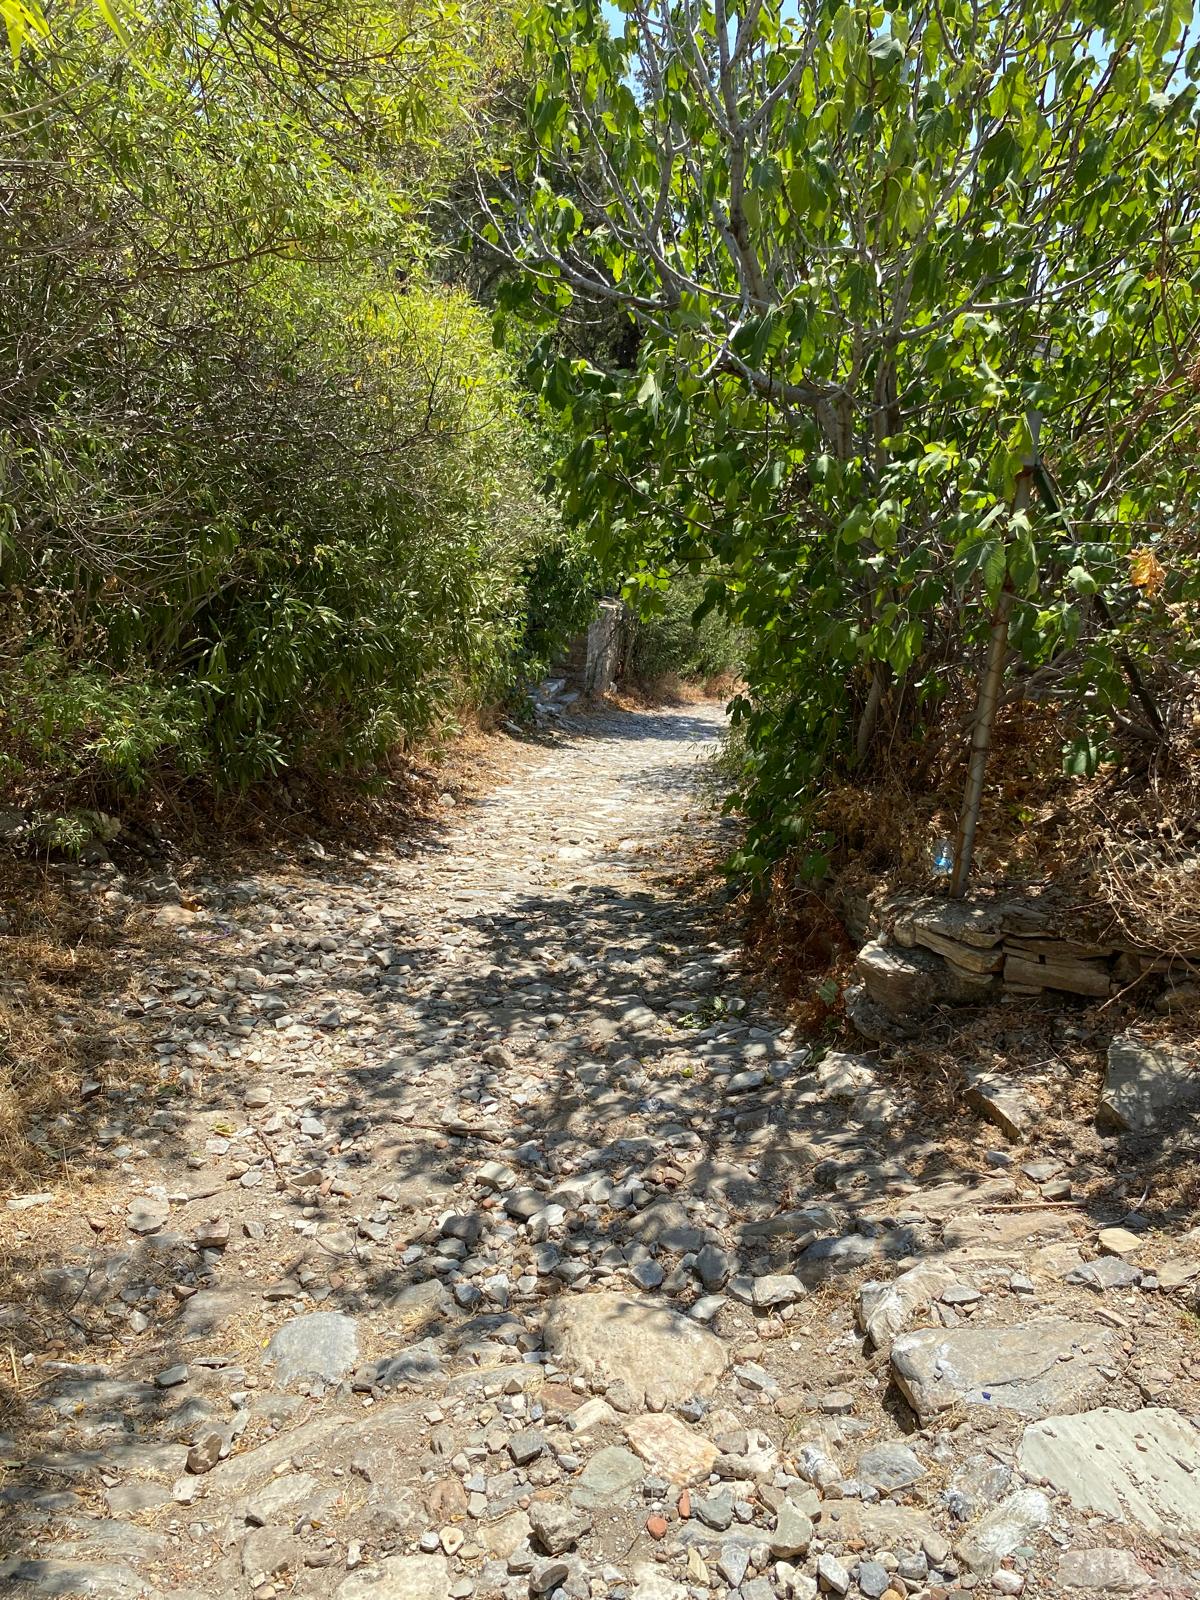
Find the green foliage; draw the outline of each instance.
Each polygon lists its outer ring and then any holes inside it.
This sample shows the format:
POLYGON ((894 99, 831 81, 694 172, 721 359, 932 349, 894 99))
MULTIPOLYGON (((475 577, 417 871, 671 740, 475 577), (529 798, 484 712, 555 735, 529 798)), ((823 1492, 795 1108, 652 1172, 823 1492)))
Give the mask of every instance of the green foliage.
POLYGON ((6 677, 0 736, 0 779, 7 787, 18 783, 26 771, 66 787, 83 771, 137 789, 148 766, 167 752, 186 770, 200 760, 202 721, 198 692, 145 673, 120 676, 88 666, 71 667, 53 648, 40 644, 21 657, 6 677))
POLYGON ((625 675, 649 687, 666 678, 714 680, 739 672, 745 640, 725 616, 712 609, 696 621, 704 596, 704 583, 700 578, 685 577, 668 582, 664 588, 643 588, 631 597, 641 606, 636 613, 624 659, 625 675))
POLYGON ((563 645, 586 628, 596 611, 596 598, 602 587, 600 568, 593 553, 579 536, 564 533, 541 548, 524 574, 527 600, 520 654, 532 677, 549 668, 563 645))
POLYGON ((132 789, 162 771, 222 786, 250 784, 288 767, 367 769, 461 704, 501 696, 579 615, 579 598, 555 595, 564 536, 538 485, 543 473, 527 406, 474 301, 447 283, 425 215, 478 137, 488 77, 504 63, 503 11, 480 3, 378 9, 302 2, 282 14, 172 0, 140 21, 130 49, 88 8, 69 9, 49 46, 0 71, 0 142, 6 162, 6 250, 0 262, 0 700, 8 787, 132 789))
POLYGON ((526 15, 530 81, 527 144, 497 178, 482 236, 517 269, 508 300, 547 331, 533 361, 534 383, 575 433, 560 468, 567 513, 612 564, 654 583, 662 570, 706 574, 705 605, 747 631, 747 692, 736 701, 752 867, 805 841, 822 779, 911 752, 914 763, 954 760, 963 749, 994 609, 1002 590, 1014 595, 1008 692, 1057 706, 1069 770, 1085 775, 1120 738, 1145 748, 1181 726, 1198 656, 1188 617, 1200 590, 1192 521, 1200 483, 1200 134, 1196 90, 1200 61, 1182 0, 1046 8, 1026 0, 943 6, 763 3, 727 9, 627 0, 611 33, 595 0, 549 0, 526 15), (636 372, 566 354, 555 328, 585 302, 633 314, 642 330, 636 372), (1015 510, 1021 477, 1035 479, 1029 511, 1015 510))

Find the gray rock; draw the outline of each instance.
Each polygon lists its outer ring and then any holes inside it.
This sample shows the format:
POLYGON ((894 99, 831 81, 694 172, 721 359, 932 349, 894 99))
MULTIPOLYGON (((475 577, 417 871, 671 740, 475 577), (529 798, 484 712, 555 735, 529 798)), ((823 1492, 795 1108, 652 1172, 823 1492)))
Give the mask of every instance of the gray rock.
POLYGON ((845 1273, 855 1271, 876 1262, 889 1251, 887 1244, 879 1238, 869 1238, 859 1233, 851 1233, 832 1238, 820 1239, 809 1245, 796 1260, 796 1274, 805 1285, 814 1286, 845 1273))
POLYGON ((1100 1292, 1134 1287, 1141 1281, 1142 1273, 1138 1267, 1116 1255, 1106 1255, 1068 1271, 1065 1277, 1066 1282, 1095 1289, 1100 1292))
POLYGON ((650 1563, 635 1563, 630 1570, 633 1583, 632 1600, 687 1600, 688 1592, 684 1585, 670 1578, 661 1569, 650 1563))
POLYGON ((926 1470, 912 1450, 899 1442, 883 1442, 863 1452, 858 1459, 856 1475, 864 1483, 886 1493, 910 1487, 926 1475, 926 1470))
POLYGON ((970 1522, 998 1503, 1002 1496, 1009 1490, 1013 1476, 1011 1467, 982 1452, 971 1456, 955 1469, 941 1497, 959 1522, 970 1522))
POLYGON ((245 1520, 255 1526, 265 1526, 280 1520, 286 1520, 286 1514, 301 1501, 313 1495, 318 1490, 318 1480, 313 1474, 304 1472, 291 1472, 275 1478, 254 1493, 245 1503, 245 1520))
POLYGON ((562 1502, 548 1502, 534 1501, 529 1508, 529 1519, 535 1537, 548 1555, 556 1556, 572 1548, 582 1536, 590 1530, 592 1523, 591 1516, 577 1506, 562 1502))
POLYGON ((1000 1566, 1003 1560, 1019 1547, 1033 1543, 1040 1531, 1049 1525, 1051 1518, 1050 1504, 1045 1494, 1035 1488, 1024 1488, 1013 1493, 980 1520, 959 1543, 956 1553, 972 1572, 983 1578, 990 1578, 1000 1566))
POLYGON ((92 1564, 68 1559, 39 1559, 16 1557, 0 1563, 0 1582, 15 1586, 8 1593, 29 1595, 54 1600, 67 1596, 94 1597, 98 1600, 139 1600, 149 1594, 149 1585, 131 1567, 116 1562, 92 1564))
POLYGON ((709 1239, 708 1231, 695 1225, 681 1201, 671 1198, 662 1198, 645 1207, 630 1223, 630 1234, 646 1246, 654 1246, 671 1253, 699 1251, 709 1239))
POLYGON ((1130 1035, 1124 1035, 1112 1041, 1108 1051, 1105 1087, 1099 1103, 1099 1113, 1102 1119, 1125 1131, 1148 1132, 1157 1127, 1166 1115, 1196 1100, 1200 1095, 1200 1063, 1194 1052, 1146 1043, 1130 1035))
POLYGON ((304 1546, 287 1528, 261 1526, 251 1530, 243 1542, 241 1553, 242 1573, 253 1583, 286 1570, 296 1571, 303 1566, 304 1546))
POLYGON ((154 1509, 171 1501, 172 1497, 168 1489, 160 1485, 145 1483, 126 1483, 106 1491, 105 1500, 111 1516, 116 1517, 127 1516, 154 1509))
POLYGON ((127 1214, 127 1225, 130 1231, 143 1236, 159 1231, 165 1224, 169 1215, 169 1204, 166 1199, 151 1197, 138 1197, 130 1204, 127 1214))
POLYGON ((535 1596, 549 1594, 558 1589, 569 1579, 571 1569, 566 1562, 551 1561, 536 1564, 531 1571, 528 1587, 530 1595, 535 1596))
POLYGON ((829 1553, 823 1553, 819 1558, 817 1564, 817 1576, 820 1586, 827 1591, 841 1595, 847 1594, 850 1586, 850 1574, 842 1563, 829 1553))
POLYGON ((530 1428, 521 1431, 513 1435, 508 1442, 508 1451, 514 1463, 519 1466, 525 1466, 543 1454, 546 1449, 546 1437, 540 1430, 530 1428))
POLYGON ((662 1267, 655 1260, 648 1260, 637 1263, 630 1271, 629 1276, 641 1289, 650 1290, 659 1287, 662 1283, 665 1275, 662 1267))
POLYGON ((877 1087, 879 1080, 876 1062, 870 1058, 839 1050, 831 1050, 826 1053, 817 1067, 817 1081, 823 1094, 835 1099, 854 1099, 860 1094, 877 1087))
POLYGON ((737 1541, 731 1541, 722 1547, 716 1563, 717 1570, 730 1586, 735 1589, 739 1587, 746 1573, 749 1563, 749 1553, 744 1543, 737 1541))
POLYGON ((931 1261, 911 1268, 888 1283, 867 1282, 858 1291, 856 1312, 859 1324, 875 1348, 881 1348, 903 1330, 915 1315, 940 1296, 956 1280, 952 1267, 931 1261))
POLYGON ((589 1377, 599 1377, 611 1385, 623 1380, 640 1398, 649 1390, 660 1393, 666 1406, 674 1405, 696 1393, 711 1393, 726 1365, 726 1350, 721 1341, 694 1321, 662 1305, 615 1293, 600 1293, 558 1297, 545 1321, 544 1345, 562 1367, 589 1377))
POLYGON ((818 1408, 823 1415, 830 1416, 844 1416, 849 1415, 853 1412, 855 1405, 855 1397, 851 1392, 844 1390, 831 1390, 824 1393, 818 1401, 818 1408))
POLYGON ((806 1294, 805 1285, 793 1274, 771 1274, 757 1277, 753 1282, 752 1303, 757 1310, 767 1310, 792 1304, 806 1294))
POLYGON ((534 1190, 529 1189, 513 1190, 505 1196, 504 1209, 509 1216, 522 1223, 527 1222, 545 1208, 546 1196, 534 1190))
POLYGON ((449 1582, 449 1568, 442 1555, 420 1554, 389 1557, 379 1564, 356 1571, 343 1580, 335 1592, 335 1600, 446 1600, 449 1582))
POLYGON ((190 1474, 199 1475, 212 1470, 220 1459, 225 1443, 225 1437, 221 1430, 207 1430, 188 1450, 186 1458, 186 1469, 190 1474))
POLYGON ((891 1348, 891 1366, 898 1385, 922 1422, 958 1404, 1012 1411, 1034 1417, 1080 1402, 1106 1384, 1102 1369, 1111 1364, 1116 1339, 1111 1329, 1094 1324, 1054 1319, 1040 1322, 999 1327, 987 1326, 920 1330, 897 1338, 891 1348))
POLYGON ((1096 1547, 1065 1551, 1060 1558, 1057 1573, 1058 1587, 1069 1590, 1082 1590, 1089 1594, 1133 1594, 1151 1583, 1151 1577, 1132 1552, 1122 1549, 1096 1547))
POLYGON ((877 1600, 889 1586, 889 1573, 883 1565, 876 1561, 865 1561, 858 1564, 854 1576, 860 1591, 871 1600, 877 1600))
POLYGON ((771 1554, 777 1558, 789 1560, 807 1552, 813 1536, 813 1524, 809 1517, 789 1500, 785 1499, 780 1506, 777 1514, 775 1528, 768 1541, 771 1554))
POLYGON ((694 1496, 692 1500, 692 1514, 707 1526, 717 1531, 725 1531, 732 1525, 734 1510, 732 1492, 724 1490, 707 1498, 694 1496))
POLYGON ((336 1382, 354 1367, 358 1356, 357 1324, 353 1318, 337 1312, 317 1312, 297 1316, 284 1323, 271 1339, 264 1358, 275 1363, 275 1382, 282 1388, 301 1378, 336 1382))
POLYGON ((1200 1430, 1178 1413, 1167 1408, 1146 1408, 1130 1413, 1106 1407, 1080 1414, 1051 1416, 1026 1428, 1019 1451, 1018 1466, 1033 1481, 1046 1481, 1081 1511, 1097 1513, 1119 1523, 1132 1522, 1155 1535, 1200 1534, 1200 1430))
POLYGON ((1002 1074, 980 1071, 971 1073, 968 1078, 966 1095, 967 1103, 981 1115, 1000 1129, 1008 1139, 1017 1140, 1022 1139, 1040 1119, 1039 1109, 1035 1102, 1002 1074))
POLYGON ((644 1465, 630 1450, 614 1445, 601 1450, 589 1461, 569 1492, 571 1500, 577 1505, 588 1509, 622 1503, 641 1482, 644 1475, 644 1465))
POLYGON ((388 1327, 399 1326, 409 1333, 431 1331, 445 1320, 451 1309, 451 1296, 440 1279, 431 1278, 403 1288, 385 1302, 390 1313, 388 1327))
POLYGON ((706 1290, 711 1293, 722 1288, 728 1280, 734 1270, 734 1262, 729 1252, 710 1242, 699 1251, 695 1264, 695 1270, 706 1290))
POLYGON ((888 1015, 901 1018, 919 1013, 932 1004, 943 1002, 977 1003, 998 985, 994 974, 967 971, 926 949, 899 949, 871 941, 860 949, 855 965, 855 974, 862 981, 869 999, 888 1015))
POLYGON ((366 1364, 357 1370, 354 1377, 355 1389, 411 1387, 421 1387, 439 1384, 445 1376, 439 1346, 434 1339, 428 1338, 405 1347, 397 1353, 366 1364))

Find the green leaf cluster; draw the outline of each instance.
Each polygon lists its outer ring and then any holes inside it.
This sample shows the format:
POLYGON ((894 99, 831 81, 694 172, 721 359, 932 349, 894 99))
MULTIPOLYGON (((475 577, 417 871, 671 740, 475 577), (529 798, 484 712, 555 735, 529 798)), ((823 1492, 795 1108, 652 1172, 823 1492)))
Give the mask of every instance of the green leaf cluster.
POLYGON ((530 8, 524 26, 531 82, 526 131, 491 199, 492 238, 520 275, 512 297, 545 333, 531 361, 532 381, 574 434, 558 469, 568 515, 614 568, 652 585, 663 572, 686 572, 706 585, 704 603, 747 633, 747 691, 733 707, 746 755, 742 798, 752 823, 746 859, 761 864, 804 838, 822 781, 908 753, 927 769, 962 752, 992 619, 1002 593, 1013 597, 1006 697, 1038 699, 1059 719, 1069 772, 1093 771, 1122 729, 1143 747, 1160 738, 1145 701, 1177 726, 1197 662, 1192 613, 1200 584, 1193 527, 1200 480, 1200 60, 1186 0, 1077 0, 1052 10, 1025 0, 950 5, 629 1, 611 31, 593 0, 546 0, 530 8), (636 366, 594 363, 569 353, 559 329, 587 305, 621 309, 639 324, 636 366))

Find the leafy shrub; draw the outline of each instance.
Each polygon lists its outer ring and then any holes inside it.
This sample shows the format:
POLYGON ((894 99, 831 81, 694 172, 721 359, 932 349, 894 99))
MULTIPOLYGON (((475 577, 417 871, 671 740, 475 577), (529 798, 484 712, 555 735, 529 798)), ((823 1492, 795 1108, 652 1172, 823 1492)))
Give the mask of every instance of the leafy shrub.
POLYGON ((455 30, 420 4, 391 15, 348 6, 294 7, 264 54, 255 13, 171 0, 139 36, 137 71, 107 28, 86 11, 67 9, 50 53, 0 70, 0 153, 5 159, 7 249, 0 266, 0 695, 5 779, 11 789, 130 790, 167 771, 218 787, 253 784, 289 767, 365 770, 463 704, 502 695, 582 612, 579 560, 542 493, 535 430, 487 319, 465 292, 439 280, 423 214, 474 135, 473 119, 496 48, 494 10, 463 6, 455 30))
POLYGON ((739 630, 722 616, 711 610, 697 621, 696 614, 705 596, 702 579, 685 577, 673 581, 664 589, 640 589, 636 594, 642 608, 634 614, 625 661, 625 674, 639 684, 651 685, 668 677, 709 680, 730 676, 740 670, 745 642, 739 630))

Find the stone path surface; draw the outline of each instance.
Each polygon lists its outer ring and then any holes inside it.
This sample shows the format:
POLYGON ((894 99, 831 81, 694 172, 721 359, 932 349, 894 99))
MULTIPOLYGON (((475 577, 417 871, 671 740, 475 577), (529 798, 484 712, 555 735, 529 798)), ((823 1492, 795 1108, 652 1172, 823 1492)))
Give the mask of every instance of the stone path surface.
MULTIPOLYGON (((186 960, 146 964, 135 1008, 162 1061, 161 1092, 110 1098, 95 1134, 121 1187, 54 1213, 61 1243, 33 1302, 4 1308, 10 1360, 23 1377, 26 1417, 3 1441, 0 1584, 5 1595, 350 1600, 520 1600, 527 1596, 661 1600, 835 1596, 930 1600, 965 1594, 1193 1596, 1200 1592, 1200 1391, 1194 1322, 1161 1292, 1137 1235, 1062 1198, 1059 1165, 1029 1160, 983 1123, 970 1161, 953 1167, 903 1070, 797 1038, 741 980, 733 936, 674 877, 719 826, 695 784, 722 727, 717 707, 587 718, 418 847, 200 888, 195 915, 176 916, 186 960), (49 1325, 71 1333, 52 1357, 38 1343, 49 1325)), ((31 1239, 42 1197, 10 1200, 31 1239)))

